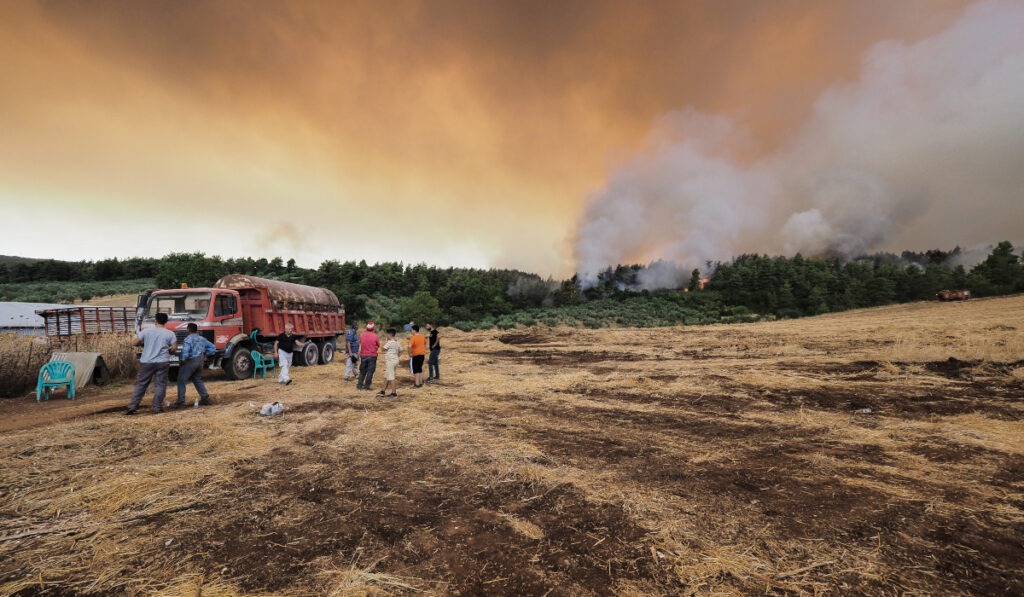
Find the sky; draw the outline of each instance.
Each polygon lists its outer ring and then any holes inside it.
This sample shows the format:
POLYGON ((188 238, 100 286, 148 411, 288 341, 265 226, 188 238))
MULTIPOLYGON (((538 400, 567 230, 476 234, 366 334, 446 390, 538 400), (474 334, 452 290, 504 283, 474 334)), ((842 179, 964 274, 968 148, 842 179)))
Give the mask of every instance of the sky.
MULTIPOLYGON (((985 28, 1015 15, 1020 3, 937 0, 610 2, 599 1, 417 2, 101 1, 0 0, 0 254, 73 259, 162 255, 176 250, 229 256, 284 257, 313 268, 325 259, 418 262, 444 266, 513 267, 558 277, 613 260, 728 258, 733 250, 772 252, 819 249, 822 237, 850 235, 847 224, 874 226, 842 206, 864 199, 898 222, 858 240, 870 249, 947 247, 997 241, 1022 226, 1020 207, 999 193, 1019 180, 981 157, 963 166, 984 179, 998 179, 990 213, 982 192, 970 215, 993 223, 958 231, 934 228, 964 214, 940 209, 950 196, 916 185, 897 209, 873 198, 901 185, 905 168, 925 177, 949 163, 918 155, 919 145, 898 146, 907 167, 849 186, 848 157, 880 149, 879 161, 894 147, 824 135, 848 114, 889 123, 886 94, 906 80, 870 70, 891 65, 915 76, 945 59, 943 42, 967 19, 976 27, 963 43, 986 44, 985 28), (836 145, 835 162, 815 171, 809 199, 791 190, 806 180, 790 165, 836 145), (674 193, 693 168, 721 172, 709 191, 681 201, 674 193), (774 212, 770 232, 749 221, 751 213, 774 212), (915 227, 904 210, 940 213, 915 227), (721 201, 746 215, 726 211, 699 216, 721 201), (762 194, 762 183, 774 190, 748 210, 748 197, 762 194), (808 241, 788 242, 796 230, 807 231, 808 241)), ((963 69, 997 78, 971 97, 1004 97, 1017 91, 1014 61, 1021 49, 1011 42, 963 69)), ((1019 106, 995 116, 1017 133, 1019 106)))

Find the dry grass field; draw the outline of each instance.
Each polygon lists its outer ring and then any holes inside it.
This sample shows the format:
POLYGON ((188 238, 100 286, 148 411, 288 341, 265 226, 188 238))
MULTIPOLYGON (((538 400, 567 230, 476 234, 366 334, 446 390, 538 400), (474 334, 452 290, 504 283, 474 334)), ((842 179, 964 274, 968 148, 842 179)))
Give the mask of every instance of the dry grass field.
POLYGON ((138 293, 130 293, 126 294, 119 294, 97 297, 84 301, 80 301, 75 304, 90 305, 94 305, 120 307, 135 307, 138 299, 138 293))
POLYGON ((534 328, 505 332, 443 333, 442 384, 413 390, 407 372, 397 399, 380 399, 341 381, 343 365, 295 369, 295 384, 282 388, 272 381, 210 381, 215 406, 124 418, 130 385, 87 391, 79 401, 0 400, 0 594, 252 595, 475 594, 551 595, 752 594, 1024 595, 1024 295, 958 304, 914 304, 782 322, 684 328, 596 330, 534 328), (278 399, 289 407, 281 417, 260 418, 250 406, 278 399))

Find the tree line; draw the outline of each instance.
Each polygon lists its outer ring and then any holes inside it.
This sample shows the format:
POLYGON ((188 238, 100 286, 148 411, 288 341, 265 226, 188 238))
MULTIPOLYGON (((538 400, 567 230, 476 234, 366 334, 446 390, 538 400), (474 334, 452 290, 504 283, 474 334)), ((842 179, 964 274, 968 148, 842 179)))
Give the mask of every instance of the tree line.
POLYGON ((601 324, 636 325, 643 317, 643 301, 658 297, 649 311, 661 323, 703 322, 752 316, 795 317, 933 298, 941 289, 967 289, 979 297, 1024 291, 1024 263, 1009 241, 997 244, 986 258, 968 270, 961 264, 962 250, 874 254, 846 262, 835 259, 744 254, 728 262, 704 264, 708 280, 702 289, 700 270, 686 271, 672 264, 620 265, 603 271, 586 284, 576 275, 566 280, 545 279, 535 274, 509 269, 442 268, 423 264, 380 263, 328 260, 315 269, 297 266, 294 259, 224 259, 199 253, 173 253, 160 258, 138 258, 72 262, 45 260, 0 265, 0 285, 28 282, 104 282, 152 278, 157 288, 172 288, 184 283, 194 287, 208 286, 228 273, 253 275, 329 288, 345 305, 350 318, 383 318, 391 321, 437 319, 444 323, 515 323, 582 318, 601 324), (647 289, 655 278, 657 290, 647 289))

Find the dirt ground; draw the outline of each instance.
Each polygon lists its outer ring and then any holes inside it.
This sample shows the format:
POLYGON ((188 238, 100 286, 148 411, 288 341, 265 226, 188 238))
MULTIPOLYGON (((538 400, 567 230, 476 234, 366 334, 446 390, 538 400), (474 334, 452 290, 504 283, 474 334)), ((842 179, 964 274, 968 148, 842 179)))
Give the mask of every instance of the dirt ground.
POLYGON ((342 381, 343 364, 294 369, 294 384, 283 388, 271 380, 228 381, 210 375, 214 406, 124 418, 130 385, 86 390, 77 401, 0 400, 0 595, 303 595, 424 594, 465 595, 718 594, 1022 595, 1024 582, 1024 296, 950 304, 914 304, 782 322, 682 328, 594 330, 536 328, 469 334, 443 329, 442 383, 414 390, 406 368, 397 399, 382 399, 342 381), (289 409, 278 417, 259 418, 256 406, 280 399, 289 409))

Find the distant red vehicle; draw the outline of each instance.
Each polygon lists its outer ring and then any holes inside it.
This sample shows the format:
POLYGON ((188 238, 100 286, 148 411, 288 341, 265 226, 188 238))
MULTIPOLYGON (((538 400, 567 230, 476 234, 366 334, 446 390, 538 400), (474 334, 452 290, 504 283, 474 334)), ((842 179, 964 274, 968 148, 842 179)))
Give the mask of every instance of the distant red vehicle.
POLYGON ((939 301, 964 301, 971 298, 970 291, 966 290, 950 291, 952 290, 941 290, 936 296, 939 301))
MULTIPOLYGON (((331 290, 250 276, 235 274, 223 277, 210 288, 185 288, 170 290, 146 290, 138 296, 136 326, 138 330, 153 326, 156 313, 166 313, 169 319, 166 327, 176 333, 180 347, 187 333, 188 323, 197 323, 199 333, 216 345, 217 352, 207 365, 212 369, 223 368, 230 378, 239 379, 250 377, 253 372, 253 360, 249 350, 265 351, 288 322, 293 324, 295 333, 301 340, 310 340, 296 357, 296 364, 304 365, 333 362, 338 336, 345 333, 345 310, 331 290)), ((177 358, 172 354, 172 375, 176 374, 177 358)))

